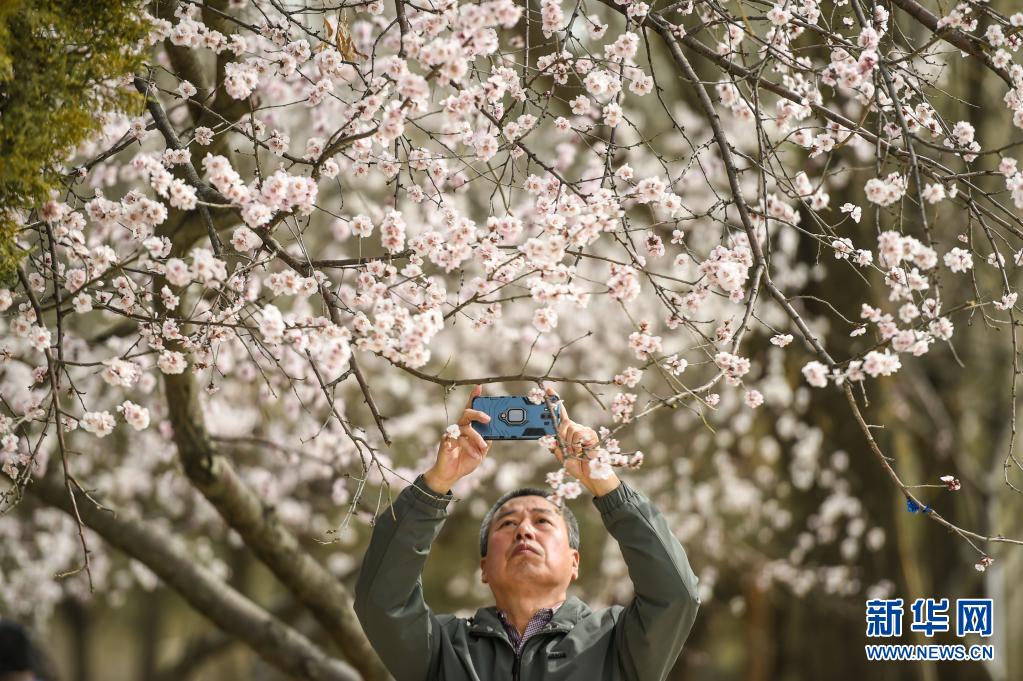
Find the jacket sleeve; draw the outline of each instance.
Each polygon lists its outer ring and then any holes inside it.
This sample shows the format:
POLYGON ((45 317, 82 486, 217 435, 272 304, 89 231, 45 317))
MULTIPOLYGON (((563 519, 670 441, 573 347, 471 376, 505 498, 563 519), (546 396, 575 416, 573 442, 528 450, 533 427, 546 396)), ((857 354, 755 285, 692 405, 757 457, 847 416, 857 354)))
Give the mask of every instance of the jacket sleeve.
POLYGON ((678 657, 694 623, 700 603, 697 588, 697 580, 684 550, 668 526, 664 517, 646 496, 629 487, 624 482, 613 491, 593 500, 609 533, 618 541, 634 587, 635 597, 621 614, 615 626, 615 639, 621 665, 626 678, 632 681, 664 680, 678 657))
POLYGON ((423 490, 430 490, 421 474, 413 484, 403 489, 391 506, 377 518, 357 582, 354 605, 355 612, 370 642, 397 681, 424 681, 436 672, 434 666, 439 664, 439 653, 442 633, 439 620, 424 601, 421 575, 429 551, 447 516, 446 508, 452 497, 449 493, 437 499, 423 490))

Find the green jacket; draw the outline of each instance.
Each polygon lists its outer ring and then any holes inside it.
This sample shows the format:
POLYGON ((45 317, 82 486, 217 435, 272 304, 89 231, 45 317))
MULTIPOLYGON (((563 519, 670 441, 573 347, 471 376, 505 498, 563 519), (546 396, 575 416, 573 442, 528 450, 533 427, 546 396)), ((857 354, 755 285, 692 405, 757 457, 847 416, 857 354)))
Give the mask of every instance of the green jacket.
POLYGON ((378 517, 357 583, 354 609, 370 641, 397 681, 613 681, 662 681, 673 666, 694 623, 699 605, 697 581, 684 551, 661 514, 645 496, 622 483, 616 490, 593 500, 609 533, 618 541, 636 592, 630 605, 593 610, 576 597, 569 597, 544 629, 528 639, 518 659, 494 607, 480 608, 471 619, 434 614, 424 601, 421 574, 429 551, 445 520, 450 494, 438 500, 421 491, 428 488, 421 476, 398 495, 392 507, 378 517))

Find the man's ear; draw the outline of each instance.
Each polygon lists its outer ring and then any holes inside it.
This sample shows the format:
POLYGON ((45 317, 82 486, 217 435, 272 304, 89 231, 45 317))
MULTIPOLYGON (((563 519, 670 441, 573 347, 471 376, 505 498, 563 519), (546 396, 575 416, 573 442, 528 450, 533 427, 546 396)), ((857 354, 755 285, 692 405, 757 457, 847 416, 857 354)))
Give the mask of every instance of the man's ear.
POLYGON ((578 579, 579 567, 581 556, 580 552, 577 550, 573 550, 573 569, 572 578, 573 580, 578 579))
POLYGON ((486 557, 482 557, 480 561, 481 577, 481 582, 486 585, 488 582, 486 574, 486 557))

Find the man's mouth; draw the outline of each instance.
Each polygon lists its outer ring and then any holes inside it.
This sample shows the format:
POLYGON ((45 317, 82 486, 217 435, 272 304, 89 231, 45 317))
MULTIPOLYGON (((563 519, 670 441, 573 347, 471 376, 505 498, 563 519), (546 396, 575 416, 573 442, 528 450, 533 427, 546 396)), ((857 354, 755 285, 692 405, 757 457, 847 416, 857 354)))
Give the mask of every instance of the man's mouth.
POLYGON ((539 551, 530 546, 526 544, 519 544, 513 551, 513 555, 517 555, 521 553, 528 552, 533 553, 539 556, 539 551))

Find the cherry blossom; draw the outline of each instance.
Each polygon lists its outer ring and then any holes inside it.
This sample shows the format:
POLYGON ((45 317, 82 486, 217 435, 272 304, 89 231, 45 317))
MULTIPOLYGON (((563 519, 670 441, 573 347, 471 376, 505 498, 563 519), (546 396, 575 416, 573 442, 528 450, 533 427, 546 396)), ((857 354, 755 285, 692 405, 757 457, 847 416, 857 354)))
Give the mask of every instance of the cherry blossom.
POLYGON ((86 412, 82 417, 80 421, 80 425, 82 429, 95 435, 100 438, 107 436, 112 432, 115 426, 115 421, 112 415, 106 410, 101 412, 86 412))

